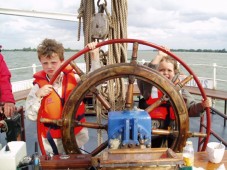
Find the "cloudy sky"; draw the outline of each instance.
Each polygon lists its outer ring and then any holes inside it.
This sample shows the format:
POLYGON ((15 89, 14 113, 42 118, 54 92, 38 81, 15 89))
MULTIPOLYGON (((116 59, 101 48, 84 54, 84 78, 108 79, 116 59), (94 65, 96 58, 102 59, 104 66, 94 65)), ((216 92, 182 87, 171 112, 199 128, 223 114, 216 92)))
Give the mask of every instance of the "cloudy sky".
MULTIPOLYGON (((227 49, 227 17, 226 0, 141 0, 128 0, 128 38, 142 39, 160 45, 164 45, 174 49, 184 48, 185 49, 227 49)), ((83 36, 80 41, 77 41, 77 36, 78 22, 63 21, 25 17, 0 14, 0 44, 6 49, 17 49, 27 47, 36 48, 39 43, 45 38, 54 38, 62 43, 66 48, 79 49, 83 49, 83 36)), ((72 13, 76 14, 80 4, 80 0, 0 0, 1 5, 0 8, 10 8, 28 10, 68 13, 72 13)), ((110 5, 110 0, 107 0, 108 5, 110 5)))

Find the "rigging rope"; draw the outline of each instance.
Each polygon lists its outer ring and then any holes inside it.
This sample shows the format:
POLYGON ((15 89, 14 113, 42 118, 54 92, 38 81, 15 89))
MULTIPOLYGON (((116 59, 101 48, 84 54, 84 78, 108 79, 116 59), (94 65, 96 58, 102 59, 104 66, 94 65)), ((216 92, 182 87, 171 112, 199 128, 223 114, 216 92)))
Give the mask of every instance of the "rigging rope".
MULTIPOLYGON (((111 26, 109 34, 109 39, 112 39, 127 38, 127 15, 128 9, 127 0, 123 0, 119 1, 115 0, 112 0, 111 7, 112 16, 111 19, 111 26)), ((122 79, 116 79, 108 82, 108 86, 109 98, 111 105, 112 107, 113 105, 114 110, 122 110, 124 106, 122 103, 125 103, 125 89, 124 80, 122 79)), ((107 65, 108 64, 126 62, 127 58, 127 44, 113 44, 109 46, 107 65)))
MULTIPOLYGON (((111 16, 108 12, 106 0, 104 0, 106 4, 103 6, 109 21, 109 32, 108 39, 114 39, 127 38, 127 21, 128 9, 127 0, 111 0, 111 16)), ((99 88, 100 93, 107 98, 111 105, 112 110, 122 110, 124 106, 125 100, 125 90, 124 79, 117 79, 111 80, 107 82, 107 86, 99 88)), ((91 25, 90 23, 92 18, 95 13, 95 0, 91 1, 92 0, 81 0, 80 7, 78 11, 79 15, 78 16, 79 19, 78 38, 79 41, 81 22, 81 17, 83 20, 84 46, 90 42, 94 41, 91 36, 91 25)), ((107 54, 109 55, 106 58, 106 53, 100 51, 100 56, 103 60, 103 65, 107 64, 111 64, 125 62, 127 61, 127 44, 126 43, 122 44, 115 44, 109 45, 107 54)), ((98 100, 92 103, 95 107, 97 119, 97 122, 100 123, 102 122, 102 117, 106 119, 108 118, 106 112, 98 100)), ((88 73, 90 69, 91 61, 89 54, 85 54, 86 69, 88 73)), ((102 142, 102 130, 98 130, 98 144, 100 145, 102 142)), ((99 6, 100 0, 97 3, 99 6)))
MULTIPOLYGON (((84 46, 88 44, 88 43, 93 41, 92 40, 90 33, 90 23, 91 19, 95 12, 95 8, 94 1, 90 0, 81 0, 80 9, 79 7, 78 13, 79 13, 78 17, 81 19, 82 16, 83 24, 84 42, 84 46)), ((84 57, 86 63, 86 67, 87 73, 90 69, 90 65, 91 61, 90 61, 91 59, 88 53, 86 53, 84 57)), ((80 28, 78 30, 80 33, 80 28)), ((78 36, 80 35, 78 32, 78 36)), ((80 27, 80 24, 79 25, 80 27)))

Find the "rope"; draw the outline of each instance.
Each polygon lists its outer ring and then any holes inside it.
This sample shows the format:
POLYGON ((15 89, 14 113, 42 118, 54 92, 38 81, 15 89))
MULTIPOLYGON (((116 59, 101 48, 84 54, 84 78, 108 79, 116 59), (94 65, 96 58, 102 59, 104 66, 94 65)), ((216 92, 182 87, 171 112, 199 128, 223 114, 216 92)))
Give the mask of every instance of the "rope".
MULTIPOLYGON (((95 8, 94 1, 90 0, 81 0, 80 9, 79 7, 78 13, 79 11, 79 16, 77 17, 82 17, 83 21, 83 25, 84 41, 84 46, 88 44, 88 43, 93 41, 92 40, 90 33, 90 23, 91 19, 95 12, 95 8)), ((86 64, 86 69, 88 73, 90 69, 90 67, 91 59, 88 53, 86 53, 84 57, 86 64)), ((79 25, 80 27, 80 24, 79 25)), ((79 34, 78 35, 79 37, 79 34)))
MULTIPOLYGON (((119 1, 115 0, 111 0, 111 8, 112 16, 107 12, 107 8, 104 9, 109 20, 109 33, 108 38, 110 39, 123 38, 127 38, 127 11, 128 13, 127 4, 127 0, 123 0, 119 1)), ((102 87, 99 90, 102 95, 105 96, 112 106, 112 110, 122 110, 125 102, 125 88, 123 79, 115 79, 107 82, 107 86, 104 91, 102 87)), ((83 18, 83 20, 84 46, 90 42, 94 41, 91 37, 90 28, 91 30, 90 23, 91 19, 95 12, 95 8, 94 1, 88 0, 81 0, 80 8, 78 12, 79 21, 83 18)), ((127 44, 115 44, 109 45, 108 56, 106 62, 108 64, 126 62, 127 58, 127 44)), ((103 118, 107 119, 107 115, 105 113, 102 106, 98 100, 94 102, 96 113, 98 123, 101 123, 103 118)), ((89 54, 85 54, 86 69, 88 73, 90 69, 91 59, 89 54)), ((98 144, 100 145, 102 142, 102 130, 98 130, 98 144)), ((79 22, 78 35, 79 38, 80 34, 81 21, 79 22)))
MULTIPOLYGON (((79 10, 80 12, 79 16, 83 16, 83 23, 84 41, 84 46, 90 42, 92 42, 92 40, 90 32, 91 26, 90 28, 90 24, 93 14, 94 16, 95 10, 94 0, 93 1, 89 0, 81 0, 81 5, 79 10)), ((102 112, 101 107, 101 105, 99 101, 97 100, 95 101, 93 101, 94 106, 96 111, 97 123, 102 123, 102 116, 99 114, 102 112)), ((91 58, 89 54, 87 52, 84 57, 85 57, 86 67, 87 72, 89 72, 91 63, 91 58)), ((98 137, 97 138, 98 145, 101 145, 102 141, 102 130, 97 130, 98 137)))
MULTIPOLYGON (((111 26, 109 34, 109 39, 127 38, 127 10, 128 12, 127 5, 127 0, 123 0, 119 1, 115 0, 112 0, 111 7, 112 16, 111 21, 111 26)), ((116 79, 108 81, 108 87, 107 85, 108 90, 108 94, 110 103, 114 110, 122 110, 124 105, 121 103, 125 103, 125 91, 124 80, 122 79, 116 79)), ((108 54, 109 56, 107 62, 109 64, 117 63, 126 62, 127 58, 127 44, 113 44, 109 46, 109 50, 108 54)))
POLYGON ((83 19, 81 19, 83 15, 83 9, 84 11, 83 3, 81 0, 80 7, 78 10, 78 17, 77 18, 79 19, 78 28, 78 41, 80 41, 80 37, 81 25, 81 20, 83 19))

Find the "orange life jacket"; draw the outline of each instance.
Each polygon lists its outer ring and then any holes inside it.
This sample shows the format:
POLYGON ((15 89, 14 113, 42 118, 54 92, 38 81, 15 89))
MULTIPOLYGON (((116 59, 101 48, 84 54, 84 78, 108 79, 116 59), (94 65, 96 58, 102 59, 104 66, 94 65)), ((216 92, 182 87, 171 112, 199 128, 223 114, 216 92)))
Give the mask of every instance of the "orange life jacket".
MULTIPOLYGON (((174 110, 173 109, 169 103, 165 102, 160 105, 160 106, 155 108, 154 110, 149 113, 152 119, 159 119, 166 120, 168 113, 171 120, 175 120, 174 110)), ((163 96, 163 93, 155 87, 152 87, 152 90, 151 95, 147 101, 146 99, 146 103, 149 105, 153 104, 154 103, 158 100, 163 96)))
MULTIPOLYGON (((57 92, 53 89, 51 93, 47 96, 44 97, 41 105, 40 108, 42 112, 42 118, 46 118, 55 120, 56 119, 61 119, 62 117, 62 112, 65 101, 67 100, 70 94, 70 93, 77 84, 74 73, 71 67, 72 66, 68 66, 63 70, 64 76, 63 75, 62 90, 62 97, 59 96, 57 92)), ((45 124, 46 125, 42 124, 41 134, 45 139, 47 134, 49 127, 52 138, 61 138, 61 132, 60 127, 54 127, 50 128, 50 126, 45 124)), ((46 74, 44 71, 40 71, 33 75, 34 79, 35 77, 34 84, 38 84, 40 88, 44 86, 45 85, 49 84, 49 80, 47 79, 46 74)), ((81 102, 76 114, 75 119, 81 122, 85 122, 85 118, 84 114, 85 110, 85 106, 83 102, 81 102)), ((83 127, 77 127, 75 128, 74 129, 74 134, 78 134, 83 127)))

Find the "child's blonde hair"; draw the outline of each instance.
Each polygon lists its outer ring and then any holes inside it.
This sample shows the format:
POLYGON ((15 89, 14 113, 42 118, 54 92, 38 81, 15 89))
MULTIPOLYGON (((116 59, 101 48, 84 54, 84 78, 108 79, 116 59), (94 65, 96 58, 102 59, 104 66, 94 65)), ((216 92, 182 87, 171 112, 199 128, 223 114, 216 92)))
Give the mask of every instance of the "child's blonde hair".
POLYGON ((179 69, 177 61, 173 58, 169 56, 165 56, 161 59, 160 63, 164 61, 169 62, 167 63, 172 63, 174 67, 174 73, 176 74, 180 72, 179 69))

